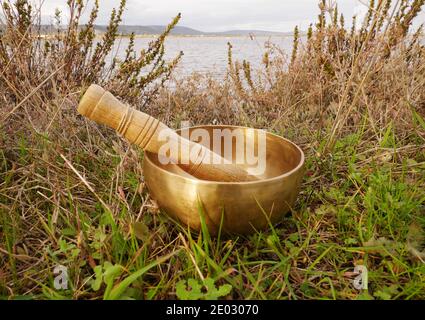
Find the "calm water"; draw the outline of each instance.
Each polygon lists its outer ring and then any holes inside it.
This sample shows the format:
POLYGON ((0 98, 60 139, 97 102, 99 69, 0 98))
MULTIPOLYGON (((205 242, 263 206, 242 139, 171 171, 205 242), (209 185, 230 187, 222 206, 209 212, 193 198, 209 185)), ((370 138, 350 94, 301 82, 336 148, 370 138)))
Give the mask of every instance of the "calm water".
MULTIPOLYGON (((250 61, 253 67, 258 66, 261 62, 267 43, 270 42, 279 46, 290 54, 293 38, 281 36, 265 37, 256 37, 252 39, 249 36, 245 37, 168 37, 165 44, 165 57, 170 60, 177 55, 181 50, 185 53, 181 60, 175 73, 176 77, 182 77, 190 74, 194 72, 198 72, 203 74, 210 73, 216 78, 220 78, 225 74, 227 66, 227 58, 228 42, 232 43, 234 58, 241 61, 244 59, 250 61)), ((124 57, 126 48, 129 40, 126 38, 121 38, 114 49, 120 58, 124 57)), ((135 46, 136 52, 147 47, 149 42, 155 39, 154 37, 144 37, 135 39, 135 46)))

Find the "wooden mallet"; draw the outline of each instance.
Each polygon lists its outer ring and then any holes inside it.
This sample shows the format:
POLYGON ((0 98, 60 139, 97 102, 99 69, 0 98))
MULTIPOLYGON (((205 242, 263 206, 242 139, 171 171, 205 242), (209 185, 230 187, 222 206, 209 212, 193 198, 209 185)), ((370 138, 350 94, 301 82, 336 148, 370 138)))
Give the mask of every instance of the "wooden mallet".
POLYGON ((109 92, 97 85, 92 84, 87 90, 80 101, 78 108, 78 112, 84 116, 100 124, 104 124, 116 130, 118 134, 124 137, 130 142, 137 145, 146 151, 160 155, 160 149, 166 143, 172 147, 178 148, 179 152, 175 155, 169 155, 172 162, 177 165, 187 173, 197 178, 206 180, 217 181, 231 182, 254 181, 259 179, 249 174, 243 167, 237 165, 215 153, 201 144, 194 142, 182 137, 173 130, 158 120, 121 102, 109 92), (189 157, 179 150, 189 150, 189 154, 194 155, 189 157), (166 141, 163 137, 167 137, 166 141))

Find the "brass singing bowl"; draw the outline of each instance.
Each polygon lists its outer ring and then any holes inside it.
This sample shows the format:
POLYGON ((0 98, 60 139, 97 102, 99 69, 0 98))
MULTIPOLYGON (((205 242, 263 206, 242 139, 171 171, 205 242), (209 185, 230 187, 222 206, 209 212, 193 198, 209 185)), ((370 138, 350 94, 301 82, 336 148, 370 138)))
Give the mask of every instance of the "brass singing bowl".
MULTIPOLYGON (((221 225, 221 232, 235 234, 248 234, 258 230, 266 229, 271 224, 279 222, 286 213, 292 209, 298 194, 304 171, 304 155, 301 149, 290 141, 267 131, 266 135, 266 168, 259 181, 239 182, 222 182, 199 180, 183 174, 179 170, 174 170, 175 166, 161 164, 157 154, 146 152, 143 163, 145 181, 152 197, 167 214, 195 230, 201 230, 201 213, 205 217, 205 221, 210 233, 216 235, 221 225)), ((212 129, 226 129, 229 134, 234 130, 242 130, 245 139, 245 146, 254 145, 258 142, 257 129, 233 126, 210 126, 189 127, 189 132, 199 128, 207 130, 211 137, 212 129), (246 143, 251 139, 255 139, 253 144, 246 143)), ((232 140, 232 150, 236 151, 235 140, 232 140)), ((245 164, 246 168, 251 167, 245 164)))

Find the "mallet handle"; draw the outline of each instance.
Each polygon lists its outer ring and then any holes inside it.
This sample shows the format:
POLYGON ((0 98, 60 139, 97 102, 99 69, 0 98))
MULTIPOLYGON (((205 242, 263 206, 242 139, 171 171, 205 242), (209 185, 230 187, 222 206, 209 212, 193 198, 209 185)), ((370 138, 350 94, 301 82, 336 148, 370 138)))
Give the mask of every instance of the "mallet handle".
MULTIPOLYGON (((169 146, 177 148, 178 152, 176 158, 171 160, 188 173, 200 179, 216 181, 226 181, 230 182, 249 181, 258 180, 255 176, 249 175, 245 169, 223 158, 209 149, 202 145, 191 141, 182 137, 163 123, 147 114, 132 108, 126 105, 121 102, 109 92, 94 84, 89 87, 79 103, 78 112, 86 117, 99 123, 104 124, 112 128, 132 143, 137 145, 145 150, 159 155, 161 146, 168 142, 169 146), (195 159, 191 159, 183 154, 182 150, 189 150, 189 154, 195 155, 195 159), (169 141, 162 140, 165 135, 169 141)), ((170 153, 170 157, 174 156, 170 153)))

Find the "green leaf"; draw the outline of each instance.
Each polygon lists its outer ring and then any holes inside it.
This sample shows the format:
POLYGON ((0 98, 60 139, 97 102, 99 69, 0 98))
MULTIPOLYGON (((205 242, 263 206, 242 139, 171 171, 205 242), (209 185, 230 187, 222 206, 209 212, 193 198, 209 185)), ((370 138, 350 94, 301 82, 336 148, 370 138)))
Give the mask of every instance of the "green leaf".
POLYGON ((123 268, 122 266, 117 264, 113 265, 109 262, 105 262, 104 266, 104 270, 105 270, 103 275, 105 284, 107 285, 104 295, 108 296, 113 286, 115 279, 116 279, 121 275, 123 268))
POLYGON ((203 282, 192 278, 188 278, 186 286, 186 280, 180 280, 176 285, 176 294, 179 299, 184 300, 197 300, 201 299, 210 300, 216 300, 220 297, 227 296, 231 291, 233 287, 229 284, 225 284, 217 288, 215 285, 215 280, 211 278, 206 278, 203 282), (206 290, 204 293, 202 290, 204 287, 206 290))
POLYGON ((299 236, 298 233, 293 233, 289 235, 288 239, 292 242, 297 242, 299 240, 299 236))
POLYGON ((233 287, 229 284, 225 284, 221 286, 217 289, 214 284, 214 280, 210 278, 206 278, 204 283, 208 290, 205 296, 206 299, 211 300, 216 300, 220 297, 228 295, 231 291, 233 287))
POLYGON ((386 286, 379 290, 374 293, 374 296, 383 300, 389 300, 398 293, 397 285, 389 285, 391 286, 386 286))
POLYGON ((197 300, 203 298, 202 287, 195 279, 189 279, 187 282, 188 286, 186 286, 186 280, 180 280, 176 285, 176 294, 179 299, 184 300, 197 300))
POLYGON ((423 129, 425 130, 425 121, 412 107, 411 111, 412 109, 413 116, 415 120, 422 128, 423 129))
POLYGON ((365 290, 356 297, 356 300, 374 300, 374 297, 373 296, 369 294, 369 292, 365 290))
POLYGON ((133 232, 136 238, 145 242, 147 242, 149 239, 150 234, 149 229, 146 224, 145 224, 142 222, 134 222, 132 226, 133 232))
POLYGON ((62 235, 65 236, 75 236, 76 234, 76 230, 72 228, 66 228, 62 229, 62 235))
POLYGON ((144 267, 135 272, 126 278, 113 288, 110 293, 104 295, 104 299, 107 300, 114 300, 119 299, 127 288, 136 280, 152 268, 166 261, 178 252, 179 251, 177 251, 170 254, 160 258, 144 267))
POLYGON ((205 217, 205 211, 201 200, 198 194, 198 211, 200 216, 201 226, 202 235, 205 253, 209 256, 209 246, 211 242, 211 240, 208 228, 205 217))
POLYGON ((354 238, 353 238, 349 237, 351 238, 347 238, 344 240, 344 244, 349 245, 353 245, 358 244, 358 240, 354 238))
POLYGON ((392 143, 392 141, 390 141, 391 135, 393 131, 393 127, 392 122, 390 122, 386 131, 385 132, 383 137, 381 141, 381 147, 391 147, 392 143))
POLYGON ((98 291, 99 290, 101 285, 102 285, 103 277, 102 267, 103 266, 99 265, 95 267, 94 266, 95 278, 92 280, 91 285, 91 286, 94 291, 98 291))

